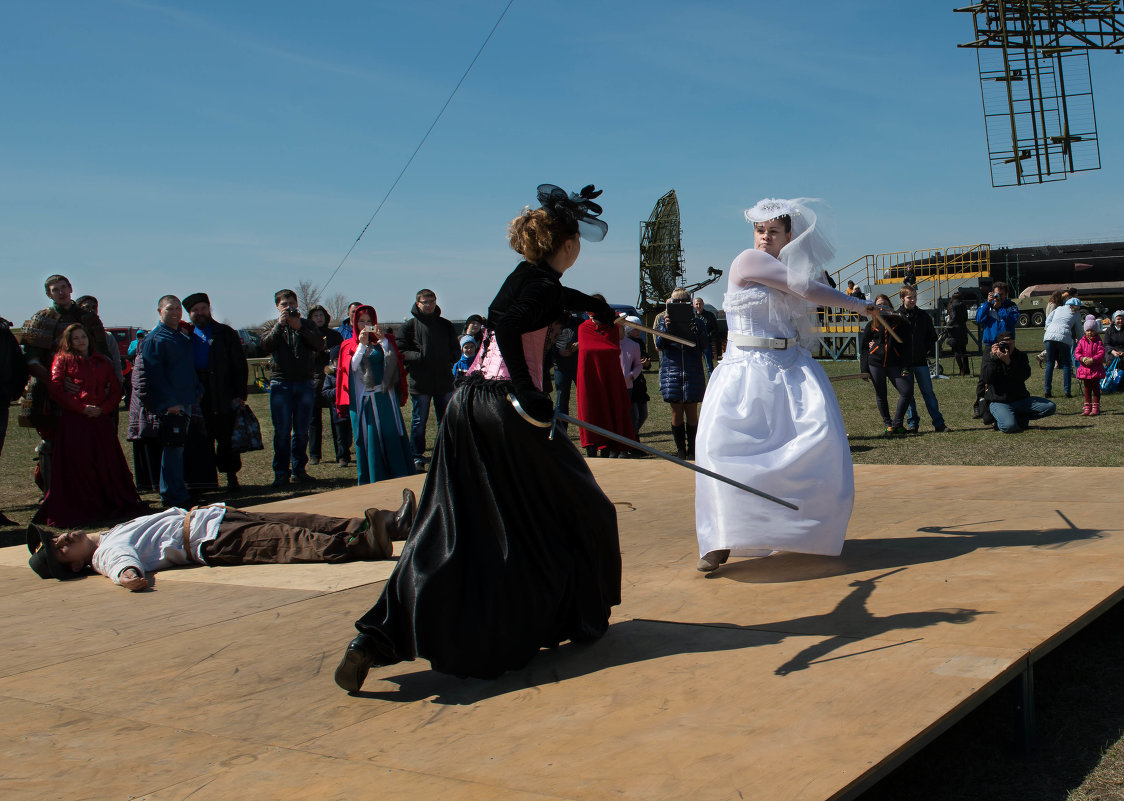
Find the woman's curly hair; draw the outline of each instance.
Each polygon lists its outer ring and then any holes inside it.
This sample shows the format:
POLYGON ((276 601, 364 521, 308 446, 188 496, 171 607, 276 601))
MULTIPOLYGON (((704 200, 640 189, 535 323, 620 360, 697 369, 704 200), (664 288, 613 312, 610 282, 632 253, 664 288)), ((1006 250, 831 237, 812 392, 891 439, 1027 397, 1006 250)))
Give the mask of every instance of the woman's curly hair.
POLYGON ((508 227, 508 241, 511 248, 531 262, 539 262, 549 256, 566 240, 578 233, 577 224, 570 220, 562 220, 551 216, 542 208, 532 209, 526 206, 519 216, 512 220, 508 227))

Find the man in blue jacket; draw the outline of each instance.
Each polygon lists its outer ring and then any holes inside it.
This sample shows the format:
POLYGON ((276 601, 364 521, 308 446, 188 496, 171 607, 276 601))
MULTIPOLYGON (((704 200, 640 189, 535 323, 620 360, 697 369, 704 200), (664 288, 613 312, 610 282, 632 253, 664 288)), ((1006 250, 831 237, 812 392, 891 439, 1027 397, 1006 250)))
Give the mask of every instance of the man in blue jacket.
POLYGON ((976 322, 982 327, 981 338, 984 353, 988 352, 992 344, 996 342, 1001 332, 1015 332, 1019 315, 1018 306, 1008 298, 1009 289, 1006 283, 997 281, 993 285, 986 302, 979 305, 976 315, 976 322))
MULTIPOLYGON (((167 294, 160 299, 157 307, 160 323, 142 340, 141 353, 145 369, 136 389, 141 403, 158 418, 160 427, 176 428, 182 426, 185 432, 194 407, 202 396, 202 387, 197 378, 191 341, 188 335, 180 329, 183 310, 178 297, 167 294)), ((164 442, 161 460, 159 488, 162 502, 166 507, 190 507, 190 499, 184 480, 184 438, 164 442)))

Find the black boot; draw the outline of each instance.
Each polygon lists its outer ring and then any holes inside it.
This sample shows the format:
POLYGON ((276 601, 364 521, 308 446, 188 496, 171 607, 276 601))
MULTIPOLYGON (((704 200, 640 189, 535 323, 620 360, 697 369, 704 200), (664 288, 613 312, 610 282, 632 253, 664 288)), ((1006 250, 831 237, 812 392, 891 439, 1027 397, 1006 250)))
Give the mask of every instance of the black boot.
POLYGON ((336 669, 334 677, 338 686, 351 693, 359 691, 371 667, 393 664, 400 660, 383 652, 376 637, 361 633, 350 642, 340 663, 336 669))
POLYGON ((676 456, 680 459, 687 459, 686 438, 686 429, 685 425, 681 425, 677 426, 673 425, 672 430, 673 439, 676 446, 676 456))
POLYGON ((695 450, 698 425, 686 425, 686 460, 695 461, 695 450))

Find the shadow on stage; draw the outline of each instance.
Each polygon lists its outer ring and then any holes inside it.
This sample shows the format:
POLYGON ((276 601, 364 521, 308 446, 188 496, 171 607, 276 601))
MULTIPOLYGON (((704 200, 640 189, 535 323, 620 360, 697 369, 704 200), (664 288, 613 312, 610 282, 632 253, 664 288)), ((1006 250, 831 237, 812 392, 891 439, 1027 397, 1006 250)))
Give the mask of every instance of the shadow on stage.
POLYGON ((399 686, 396 691, 360 691, 357 695, 386 701, 413 702, 428 699, 437 704, 468 705, 506 694, 573 679, 642 662, 688 654, 704 654, 780 644, 790 636, 821 637, 774 669, 774 675, 784 676, 828 662, 915 643, 922 637, 863 648, 861 641, 904 630, 919 630, 942 623, 965 624, 988 612, 973 609, 949 608, 876 616, 867 609, 867 603, 879 581, 907 569, 903 567, 878 576, 850 582, 851 591, 827 613, 744 625, 725 623, 683 623, 644 619, 627 620, 611 625, 605 637, 594 643, 569 643, 540 652, 528 666, 494 680, 462 679, 424 669, 383 678, 399 686))
POLYGON ((1082 529, 1073 525, 1059 509, 1054 511, 1066 525, 1035 530, 1001 529, 976 530, 981 527, 1001 523, 1002 519, 972 522, 954 526, 929 525, 917 528, 918 536, 854 539, 846 541, 841 556, 834 557, 789 553, 779 553, 768 557, 740 560, 734 557, 718 571, 707 576, 707 580, 729 580, 747 583, 781 583, 880 570, 954 559, 981 549, 1027 548, 1048 549, 1079 547, 1086 542, 1103 538, 1100 530, 1082 529))

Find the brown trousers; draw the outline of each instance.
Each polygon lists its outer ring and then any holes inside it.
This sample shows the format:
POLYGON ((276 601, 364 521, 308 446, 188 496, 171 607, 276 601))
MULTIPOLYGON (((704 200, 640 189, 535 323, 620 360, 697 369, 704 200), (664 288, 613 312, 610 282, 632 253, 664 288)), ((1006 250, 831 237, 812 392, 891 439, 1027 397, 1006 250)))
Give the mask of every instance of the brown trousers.
POLYGON ((356 557, 346 546, 347 539, 359 533, 365 522, 364 518, 342 518, 294 512, 250 512, 228 507, 220 524, 217 538, 202 545, 201 553, 208 565, 219 566, 254 564, 311 563, 337 563, 355 561, 356 557))

